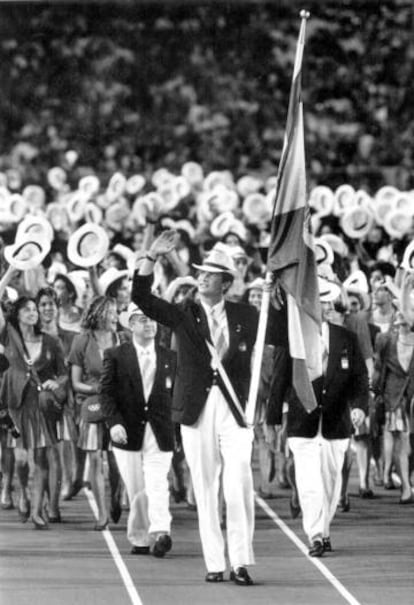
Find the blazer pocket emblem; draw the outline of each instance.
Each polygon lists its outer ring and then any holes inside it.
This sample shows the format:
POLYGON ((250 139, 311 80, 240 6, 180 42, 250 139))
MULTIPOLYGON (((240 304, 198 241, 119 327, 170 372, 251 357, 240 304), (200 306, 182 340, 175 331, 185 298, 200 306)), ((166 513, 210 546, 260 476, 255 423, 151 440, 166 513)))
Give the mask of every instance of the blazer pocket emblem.
POLYGON ((341 358, 341 369, 344 370, 348 370, 349 368, 349 361, 347 356, 346 355, 342 355, 341 358))

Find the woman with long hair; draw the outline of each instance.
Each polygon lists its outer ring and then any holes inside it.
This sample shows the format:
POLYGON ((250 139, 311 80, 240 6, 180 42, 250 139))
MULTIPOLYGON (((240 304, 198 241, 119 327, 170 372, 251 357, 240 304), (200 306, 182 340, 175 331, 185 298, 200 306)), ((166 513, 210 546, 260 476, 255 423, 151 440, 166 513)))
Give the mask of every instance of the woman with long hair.
MULTIPOLYGON (((115 300, 105 296, 98 296, 92 300, 85 312, 82 322, 83 333, 75 336, 69 356, 69 362, 71 366, 71 381, 77 402, 81 407, 88 396, 98 393, 99 380, 101 375, 103 355, 105 349, 119 344, 120 340, 116 331, 118 319, 115 300)), ((91 423, 82 418, 82 412, 79 427, 79 447, 87 453, 91 485, 98 509, 98 519, 94 529, 103 530, 108 524, 108 516, 105 498, 105 484, 103 460, 103 452, 107 450, 107 455, 111 493, 111 506, 110 513, 113 521, 117 523, 121 514, 120 498, 121 482, 119 472, 112 452, 108 450, 110 442, 109 437, 109 432, 104 422, 91 423)))
POLYGON ((51 410, 42 406, 42 391, 50 391, 63 403, 66 397, 67 377, 62 347, 57 339, 41 331, 38 311, 35 299, 23 295, 13 304, 6 323, 1 313, 0 323, 4 331, 4 339, 5 349, 10 365, 3 378, 0 396, 1 405, 8 406, 9 413, 20 434, 16 444, 16 460, 18 464, 17 474, 21 485, 20 512, 28 514, 29 505, 27 493, 27 464, 23 453, 33 451, 34 471, 31 503, 32 519, 36 529, 47 529, 48 523, 60 521, 59 502, 60 485, 58 468, 50 474, 49 459, 59 440, 57 415, 51 410), (45 517, 44 503, 47 494, 48 500, 48 521, 45 517))
POLYGON ((381 397, 376 400, 382 402, 385 410, 384 441, 384 485, 389 489, 387 484, 390 480, 392 463, 395 458, 397 470, 401 483, 401 491, 400 504, 410 504, 414 502, 409 475, 409 467, 410 441, 409 443, 411 401, 414 395, 414 334, 409 323, 402 313, 398 311, 394 324, 396 331, 392 331, 379 335, 377 340, 375 368, 373 380, 373 386, 375 393, 381 397))
MULTIPOLYGON (((69 388, 67 404, 64 408, 60 425, 61 441, 59 445, 61 467, 62 499, 69 500, 82 486, 84 463, 84 456, 77 446, 78 434, 76 411, 72 389, 69 388)), ((55 290, 51 287, 44 287, 39 290, 36 297, 42 331, 58 339, 61 343, 66 361, 69 354, 72 342, 76 332, 63 329, 58 325, 58 298, 55 290)))

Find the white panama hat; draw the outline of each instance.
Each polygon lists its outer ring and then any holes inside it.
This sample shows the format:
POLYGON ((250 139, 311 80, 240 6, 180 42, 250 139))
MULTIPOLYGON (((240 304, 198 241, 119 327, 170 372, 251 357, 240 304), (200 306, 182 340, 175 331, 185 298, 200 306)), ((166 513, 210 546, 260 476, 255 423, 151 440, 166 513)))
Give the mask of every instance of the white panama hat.
POLYGON ((342 230, 346 236, 352 239, 362 239, 369 233, 375 223, 375 219, 372 213, 367 207, 361 206, 355 206, 345 210, 340 218, 340 225, 342 230))
POLYGON ((19 270, 23 271, 37 267, 44 259, 50 250, 51 242, 44 234, 34 234, 29 232, 16 239, 15 243, 4 248, 4 256, 9 265, 19 270))
POLYGON ((267 196, 260 193, 251 193, 245 197, 242 206, 243 213, 247 221, 251 224, 266 223, 271 220, 272 210, 272 206, 270 200, 273 193, 267 196))
POLYGON ((403 209, 397 210, 399 209, 395 208, 387 213, 383 221, 383 226, 386 232, 393 238, 398 239, 402 239, 411 229, 413 225, 413 215, 409 212, 403 209))
POLYGON ((314 209, 321 217, 329 215, 333 213, 334 205, 335 201, 334 194, 331 188, 323 185, 320 185, 313 188, 310 193, 309 199, 309 203, 310 207, 314 209))
POLYGON ((18 226, 16 234, 16 241, 21 238, 30 233, 32 235, 38 235, 47 239, 51 242, 54 238, 54 233, 53 228, 51 224, 45 216, 39 215, 26 215, 22 222, 18 226))
POLYGON ((192 266, 200 271, 215 273, 224 273, 232 275, 234 277, 237 273, 236 267, 234 263, 233 259, 227 250, 223 243, 220 248, 218 245, 211 249, 204 259, 201 265, 193 264, 192 266))
POLYGON ((343 184, 338 187, 335 191, 334 195, 334 199, 333 214, 336 216, 341 216, 345 210, 351 208, 356 204, 355 199, 355 189, 351 185, 347 184, 343 184))
POLYGON ((103 295, 106 295, 108 289, 116 280, 128 277, 128 270, 119 270, 114 267, 110 267, 105 271, 101 274, 98 280, 103 295))
POLYGON ((67 247, 67 255, 69 260, 76 266, 87 268, 98 264, 105 256, 109 248, 109 238, 107 233, 104 228, 94 223, 87 222, 70 235, 67 247))
POLYGON ((340 286, 336 283, 332 281, 319 277, 318 278, 318 282, 319 294, 320 302, 332 302, 339 298, 341 294, 341 290, 340 286))
POLYGON ((334 254, 332 248, 328 242, 320 238, 314 238, 314 246, 316 262, 317 264, 321 264, 326 263, 332 265, 334 261, 334 254))

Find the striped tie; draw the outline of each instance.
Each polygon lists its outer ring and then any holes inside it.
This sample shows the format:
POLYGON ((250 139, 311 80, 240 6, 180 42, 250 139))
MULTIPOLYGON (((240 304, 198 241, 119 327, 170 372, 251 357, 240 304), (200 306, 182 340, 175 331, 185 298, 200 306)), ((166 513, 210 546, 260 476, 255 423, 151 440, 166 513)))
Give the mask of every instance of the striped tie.
POLYGON ((143 385, 144 397, 147 402, 150 395, 152 389, 154 378, 155 372, 155 368, 151 356, 150 352, 140 353, 140 365, 142 381, 143 385))
POLYGON ((219 359, 222 360, 227 350, 227 344, 223 328, 218 321, 215 315, 214 309, 212 309, 211 314, 212 323, 211 321, 212 335, 212 340, 217 352, 219 359))

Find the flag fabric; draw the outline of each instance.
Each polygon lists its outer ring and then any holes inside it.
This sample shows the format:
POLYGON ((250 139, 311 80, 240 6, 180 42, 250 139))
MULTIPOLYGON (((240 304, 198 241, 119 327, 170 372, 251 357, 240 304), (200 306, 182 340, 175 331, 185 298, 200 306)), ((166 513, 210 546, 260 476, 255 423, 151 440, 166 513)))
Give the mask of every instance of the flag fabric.
POLYGON ((317 406, 311 382, 322 374, 322 353, 320 331, 321 317, 316 264, 310 221, 310 214, 307 201, 303 113, 301 94, 301 68, 304 44, 305 21, 303 19, 299 37, 289 104, 284 145, 280 162, 277 181, 267 264, 268 271, 275 272, 281 286, 287 295, 289 348, 293 366, 293 383, 297 396, 309 412, 317 406))

